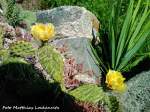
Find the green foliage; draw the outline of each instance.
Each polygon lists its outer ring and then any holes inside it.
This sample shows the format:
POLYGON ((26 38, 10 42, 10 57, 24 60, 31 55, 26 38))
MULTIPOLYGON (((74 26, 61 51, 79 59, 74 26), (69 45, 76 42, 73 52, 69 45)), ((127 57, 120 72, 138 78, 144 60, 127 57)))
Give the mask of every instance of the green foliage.
POLYGON ((32 45, 32 43, 24 41, 18 41, 14 43, 10 46, 10 49, 11 55, 16 56, 25 57, 34 55, 35 51, 35 50, 32 45))
POLYGON ((49 75, 51 75, 54 80, 62 85, 63 85, 63 73, 64 65, 63 60, 61 56, 52 46, 46 46, 48 45, 41 47, 38 51, 38 55, 39 61, 44 69, 45 70, 47 71, 49 75))
POLYGON ((138 53, 137 56, 142 56, 149 57, 150 59, 150 34, 149 36, 145 42, 145 44, 144 45, 138 53))
POLYGON ((3 30, 1 26, 0 29, 0 51, 3 47, 3 30))
MULTIPOLYGON (((10 14, 9 12, 7 16, 6 14, 6 17, 10 25, 14 26, 18 25, 21 20, 22 22, 22 20, 19 15, 20 14, 20 10, 19 7, 15 6, 14 5, 13 12, 10 14)), ((8 11, 9 11, 9 10, 8 9, 8 11)))
POLYGON ((149 7, 147 4, 146 6, 141 3, 144 3, 140 0, 138 0, 136 3, 135 0, 130 0, 130 1, 126 14, 125 18, 123 18, 123 22, 119 20, 120 16, 120 8, 122 5, 122 0, 117 0, 117 4, 113 4, 112 10, 109 23, 108 34, 106 34, 104 38, 102 38, 104 43, 103 50, 105 50, 105 56, 103 57, 107 57, 107 62, 105 63, 109 63, 108 67, 106 68, 110 68, 114 70, 123 71, 127 71, 131 69, 133 67, 138 64, 138 62, 142 60, 145 57, 141 56, 137 57, 136 55, 140 52, 140 50, 144 45, 147 39, 150 34, 150 23, 149 18, 150 14, 149 7), (108 39, 106 39, 107 37, 108 35, 108 39))
POLYGON ((25 21, 28 27, 29 28, 32 24, 36 22, 36 13, 31 11, 25 10, 21 8, 20 9, 20 15, 19 15, 22 20, 25 21))
POLYGON ((0 0, 0 5, 3 11, 4 15, 6 14, 7 10, 7 4, 6 0, 0 0))
POLYGON ((3 48, 3 41, 4 37, 3 39, 4 33, 2 27, 0 27, 0 66, 2 62, 8 59, 9 55, 9 51, 8 50, 3 48))
POLYGON ((112 96, 108 96, 103 90, 102 88, 97 86, 98 85, 90 84, 85 84, 87 85, 82 85, 79 87, 69 92, 69 94, 73 96, 76 99, 74 100, 85 102, 96 104, 100 104, 99 103, 103 105, 103 107, 104 105, 106 109, 111 112, 117 112, 117 111, 119 108, 119 103, 116 98, 117 97, 112 96))
POLYGON ((40 10, 40 4, 41 0, 22 0, 24 1, 20 4, 23 8, 24 9, 32 11, 35 11, 40 10))
POLYGON ((108 106, 110 108, 111 112, 119 112, 120 111, 119 102, 115 96, 109 96, 109 100, 108 103, 109 101, 108 106))
POLYGON ((8 59, 10 55, 8 50, 4 49, 1 49, 0 52, 0 66, 3 62, 4 61, 8 59))
POLYGON ((10 25, 14 26, 18 25, 21 20, 21 18, 19 16, 20 12, 20 8, 16 5, 15 0, 1 0, 0 3, 3 9, 4 13, 4 15, 6 19, 10 25))

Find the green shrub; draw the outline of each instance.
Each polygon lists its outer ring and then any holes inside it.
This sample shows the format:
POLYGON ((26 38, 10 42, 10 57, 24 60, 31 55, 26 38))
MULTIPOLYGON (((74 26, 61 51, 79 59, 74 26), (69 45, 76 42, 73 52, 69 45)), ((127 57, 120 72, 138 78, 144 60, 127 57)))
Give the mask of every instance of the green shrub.
POLYGON ((15 0, 1 0, 0 3, 4 12, 3 13, 3 14, 10 25, 14 26, 18 25, 21 20, 21 19, 19 15, 20 15, 20 8, 16 5, 15 0))
POLYGON ((125 12, 126 17, 121 18, 120 13, 122 13, 121 9, 119 8, 123 6, 123 1, 121 0, 117 0, 117 3, 112 4, 112 10, 109 21, 108 28, 106 28, 107 33, 106 31, 105 35, 102 35, 102 38, 101 38, 103 42, 102 49, 103 47, 103 55, 104 55, 103 59, 104 61, 102 62, 107 62, 103 65, 106 65, 108 69, 111 69, 123 72, 125 71, 129 71, 132 67, 136 66, 140 61, 144 59, 147 55, 142 52, 140 56, 139 53, 140 51, 141 53, 141 48, 143 48, 144 47, 146 42, 149 37, 150 33, 150 24, 149 17, 150 15, 149 6, 143 4, 142 0, 137 0, 139 1, 134 0, 130 0, 130 2, 128 6, 128 8, 125 12))

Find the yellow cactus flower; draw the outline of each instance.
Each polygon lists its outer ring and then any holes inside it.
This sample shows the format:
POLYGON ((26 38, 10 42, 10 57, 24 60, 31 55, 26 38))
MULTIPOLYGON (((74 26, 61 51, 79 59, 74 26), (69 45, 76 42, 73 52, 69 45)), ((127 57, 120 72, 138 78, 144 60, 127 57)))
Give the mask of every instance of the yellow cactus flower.
POLYGON ((31 27, 31 34, 32 34, 34 38, 39 39, 43 41, 46 41, 53 38, 55 36, 55 32, 54 25, 50 23, 46 24, 38 23, 34 25, 31 27))
POLYGON ((111 88, 113 90, 120 92, 122 92, 126 90, 126 84, 124 82, 125 79, 120 72, 111 70, 109 70, 106 76, 106 81, 105 82, 109 88, 111 88))

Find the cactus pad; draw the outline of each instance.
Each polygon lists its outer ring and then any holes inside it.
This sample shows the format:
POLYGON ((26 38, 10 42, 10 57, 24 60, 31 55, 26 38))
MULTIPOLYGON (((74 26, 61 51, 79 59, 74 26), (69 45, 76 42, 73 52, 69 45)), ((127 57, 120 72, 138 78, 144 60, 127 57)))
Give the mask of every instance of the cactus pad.
POLYGON ((107 112, 117 112, 119 108, 119 104, 115 96, 111 96, 106 94, 101 87, 96 86, 98 85, 90 84, 87 84, 83 85, 79 87, 78 88, 71 91, 68 93, 71 95, 76 99, 74 100, 90 103, 103 105, 106 111, 107 109, 107 112))
POLYGON ((43 47, 39 49, 38 54, 39 61, 44 69, 46 70, 49 75, 52 75, 52 77, 55 81, 60 83, 63 84, 63 73, 64 65, 63 60, 60 54, 56 51, 55 50, 52 46, 43 46, 43 47))
POLYGON ((34 55, 35 50, 30 42, 20 41, 18 41, 14 43, 10 46, 10 51, 13 56, 16 56, 25 57, 34 55))

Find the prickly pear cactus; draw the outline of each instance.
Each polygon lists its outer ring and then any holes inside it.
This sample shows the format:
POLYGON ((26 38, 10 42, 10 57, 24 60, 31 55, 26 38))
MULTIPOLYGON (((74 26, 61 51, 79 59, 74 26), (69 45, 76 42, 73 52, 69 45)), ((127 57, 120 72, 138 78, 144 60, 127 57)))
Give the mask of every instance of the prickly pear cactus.
POLYGON ((38 51, 38 55, 39 61, 44 69, 46 70, 49 75, 52 75, 52 77, 55 81, 60 83, 62 87, 64 85, 63 82, 63 72, 64 66, 63 59, 59 53, 51 46, 46 45, 46 46, 41 47, 38 51))
POLYGON ((36 48, 35 50, 30 42, 22 41, 18 41, 14 43, 10 46, 10 51, 13 56, 16 56, 25 57, 34 55, 36 48))
POLYGON ((105 110, 108 112, 118 112, 119 106, 119 104, 115 96, 111 96, 106 94, 101 87, 96 86, 98 85, 90 84, 85 84, 87 85, 83 85, 79 87, 78 88, 71 91, 68 93, 71 95, 76 99, 74 100, 85 102, 96 104, 100 104, 104 106, 105 110))

